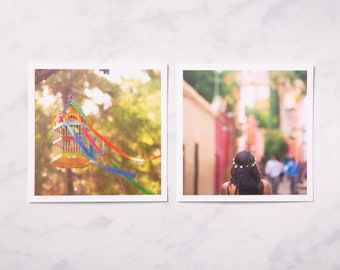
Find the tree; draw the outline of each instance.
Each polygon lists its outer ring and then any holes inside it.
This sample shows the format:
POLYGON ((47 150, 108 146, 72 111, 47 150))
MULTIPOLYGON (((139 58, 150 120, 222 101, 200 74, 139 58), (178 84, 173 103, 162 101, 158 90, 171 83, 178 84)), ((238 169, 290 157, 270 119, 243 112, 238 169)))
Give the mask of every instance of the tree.
POLYGON ((265 151, 263 159, 264 164, 265 163, 270 159, 272 155, 275 155, 279 160, 283 158, 287 152, 288 150, 288 146, 285 140, 282 132, 278 130, 266 130, 265 139, 265 151))
POLYGON ((280 103, 278 91, 273 89, 270 89, 269 103, 270 105, 269 110, 268 127, 271 129, 278 129, 280 124, 280 103))
POLYGON ((269 112, 268 110, 264 110, 254 109, 247 108, 246 113, 247 116, 253 115, 256 119, 258 126, 258 128, 264 129, 268 129, 269 127, 269 112))
POLYGON ((233 107, 236 102, 235 89, 238 88, 238 83, 236 79, 235 71, 221 71, 221 72, 210 70, 185 70, 183 73, 183 79, 187 82, 202 96, 210 103, 211 103, 215 95, 217 94, 223 98, 225 98, 229 106, 233 107))
MULTIPOLYGON (((151 80, 143 82, 137 78, 124 79, 122 84, 114 83, 94 70, 62 70, 36 70, 35 109, 35 142, 36 146, 35 161, 36 166, 35 175, 36 195, 61 195, 67 193, 67 184, 63 180, 67 174, 66 170, 54 167, 49 164, 53 156, 52 147, 52 129, 51 120, 53 115, 62 113, 68 100, 68 96, 72 94, 73 100, 81 106, 89 102, 97 108, 97 113, 91 113, 93 120, 93 127, 107 139, 129 155, 143 158, 160 154, 161 140, 161 111, 160 72, 156 70, 144 70, 151 80), (106 103, 98 101, 95 96, 89 96, 89 92, 95 89, 105 97, 110 96, 106 103)), ((71 182, 70 186, 76 195, 93 195, 97 194, 108 195, 123 194, 125 188, 128 194, 144 194, 126 179, 122 179, 96 165, 92 165, 84 169, 72 169, 71 182)), ((105 153, 123 170, 135 173, 139 184, 154 194, 160 194, 161 186, 161 163, 160 159, 140 164, 124 158, 106 146, 105 153)), ((103 158, 98 157, 100 162, 105 163, 103 158)))

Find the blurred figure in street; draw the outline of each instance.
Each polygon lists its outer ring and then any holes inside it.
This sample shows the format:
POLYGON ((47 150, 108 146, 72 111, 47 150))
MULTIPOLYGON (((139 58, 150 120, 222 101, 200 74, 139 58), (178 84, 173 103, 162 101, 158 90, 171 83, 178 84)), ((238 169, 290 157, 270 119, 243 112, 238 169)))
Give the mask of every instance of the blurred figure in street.
POLYGON ((283 163, 278 160, 277 159, 275 155, 273 155, 270 160, 268 160, 265 166, 265 174, 266 174, 271 185, 272 190, 273 194, 277 194, 278 189, 283 171, 283 163))
POLYGON ((222 186, 221 195, 267 195, 271 194, 271 187, 269 183, 265 180, 261 179, 260 173, 257 167, 255 159, 251 152, 245 150, 236 154, 233 160, 233 164, 231 170, 231 179, 229 182, 225 182, 222 186))
POLYGON ((298 194, 298 189, 297 185, 299 180, 300 172, 300 166, 298 161, 297 163, 293 157, 287 164, 286 172, 286 175, 290 181, 290 184, 291 194, 298 194))

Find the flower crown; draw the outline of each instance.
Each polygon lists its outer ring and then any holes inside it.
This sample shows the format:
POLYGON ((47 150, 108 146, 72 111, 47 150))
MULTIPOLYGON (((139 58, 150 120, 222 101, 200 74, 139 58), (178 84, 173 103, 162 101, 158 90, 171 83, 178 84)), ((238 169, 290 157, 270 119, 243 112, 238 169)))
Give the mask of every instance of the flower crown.
POLYGON ((233 167, 236 168, 241 168, 239 169, 247 168, 251 168, 256 166, 256 159, 253 163, 245 165, 240 165, 235 162, 235 158, 233 158, 233 167))

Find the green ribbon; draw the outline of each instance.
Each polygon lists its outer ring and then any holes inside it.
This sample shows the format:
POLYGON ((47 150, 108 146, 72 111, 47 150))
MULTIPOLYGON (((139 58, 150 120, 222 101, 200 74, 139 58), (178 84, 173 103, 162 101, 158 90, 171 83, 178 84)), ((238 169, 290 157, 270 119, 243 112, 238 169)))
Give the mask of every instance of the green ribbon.
MULTIPOLYGON (((146 194, 151 195, 152 193, 144 188, 135 181, 134 180, 133 178, 127 175, 124 175, 126 179, 134 185, 140 190, 146 194)), ((84 113, 77 103, 72 100, 71 99, 71 103, 77 110, 85 120, 88 123, 86 124, 90 124, 90 122, 88 118, 84 113)), ((104 152, 105 157, 110 161, 111 165, 117 169, 117 170, 121 170, 117 164, 115 164, 104 152)))

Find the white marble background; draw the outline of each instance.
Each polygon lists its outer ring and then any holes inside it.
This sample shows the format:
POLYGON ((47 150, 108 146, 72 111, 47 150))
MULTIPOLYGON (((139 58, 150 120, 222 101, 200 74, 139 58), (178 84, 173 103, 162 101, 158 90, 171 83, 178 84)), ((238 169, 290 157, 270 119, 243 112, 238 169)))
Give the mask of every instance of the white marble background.
POLYGON ((0 0, 0 82, 1 90, 0 111, 1 135, 0 191, 0 269, 240 269, 340 269, 340 182, 339 167, 340 63, 340 2, 329 0, 238 0, 196 1, 124 0, 43 1, 0 0), (169 176, 169 201, 165 203, 92 203, 28 204, 26 195, 27 177, 27 63, 32 62, 116 62, 163 62, 169 64, 169 176), (296 63, 311 62, 315 64, 315 114, 314 173, 315 201, 307 203, 180 203, 176 201, 176 159, 175 155, 176 133, 176 62, 296 63))

